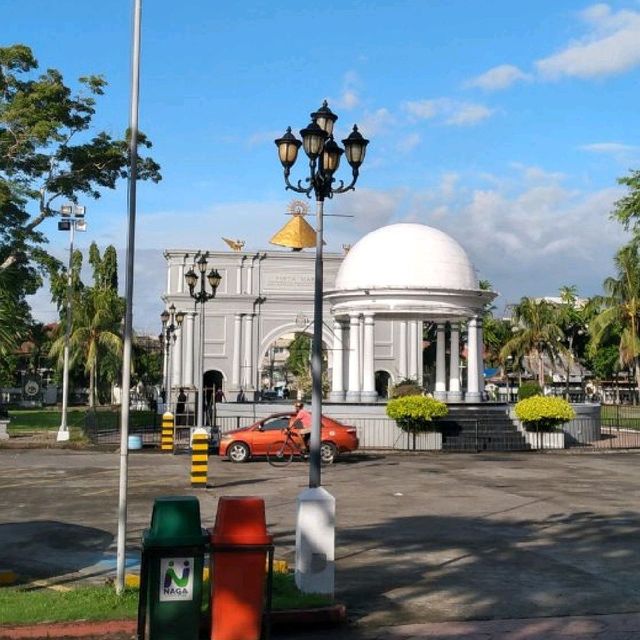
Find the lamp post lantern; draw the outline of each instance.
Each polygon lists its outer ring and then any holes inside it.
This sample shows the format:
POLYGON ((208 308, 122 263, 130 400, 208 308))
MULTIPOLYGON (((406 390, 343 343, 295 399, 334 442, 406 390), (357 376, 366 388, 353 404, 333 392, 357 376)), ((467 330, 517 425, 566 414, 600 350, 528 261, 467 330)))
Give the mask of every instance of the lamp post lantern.
POLYGON ((325 199, 354 189, 369 141, 362 137, 355 124, 348 137, 342 140, 345 149, 338 146, 333 137, 334 124, 339 117, 329 109, 326 99, 320 109, 310 114, 313 122, 299 132, 303 141, 296 139, 289 126, 281 138, 275 140, 280 161, 283 166, 286 189, 309 196, 315 194, 317 223, 316 239, 314 306, 314 326, 312 344, 312 428, 310 442, 309 488, 321 486, 321 423, 322 401, 322 325, 323 271, 323 208, 325 199), (309 160, 309 173, 304 186, 300 179, 295 186, 289 179, 291 169, 295 163, 301 145, 309 160), (352 180, 346 187, 342 179, 337 185, 334 175, 338 168, 343 153, 352 169, 352 180))
POLYGON ((355 124, 349 136, 343 140, 344 150, 335 142, 333 132, 338 116, 330 110, 326 100, 318 111, 311 113, 312 122, 300 132, 302 142, 293 136, 290 126, 281 138, 275 140, 280 161, 283 167, 286 189, 310 196, 313 192, 316 202, 316 240, 312 353, 312 419, 310 443, 309 488, 300 493, 297 501, 295 582, 303 592, 333 594, 335 569, 335 499, 321 485, 322 358, 323 250, 323 226, 324 200, 354 189, 369 141, 363 138, 355 124), (304 185, 300 179, 294 186, 288 179, 301 145, 309 159, 309 172, 304 185), (334 177, 343 154, 351 167, 353 177, 347 186, 342 180, 337 183, 334 177))
POLYGON ((200 336, 199 369, 197 389, 198 396, 197 401, 197 427, 204 427, 203 413, 204 373, 205 321, 205 303, 214 298, 222 278, 218 271, 213 268, 207 273, 207 253, 202 253, 195 265, 197 272, 192 267, 185 275, 185 280, 189 289, 189 294, 195 301, 196 305, 200 303, 200 336), (212 291, 207 292, 206 286, 207 281, 212 291), (198 279, 200 283, 199 291, 197 289, 198 279))
POLYGON ((63 379, 61 423, 57 433, 56 440, 60 442, 69 440, 68 417, 69 373, 69 345, 72 321, 72 301, 73 297, 72 276, 74 241, 75 231, 86 231, 85 207, 74 204, 68 204, 61 206, 60 212, 61 218, 58 224, 58 230, 69 231, 69 255, 67 277, 66 319, 63 354, 63 379))

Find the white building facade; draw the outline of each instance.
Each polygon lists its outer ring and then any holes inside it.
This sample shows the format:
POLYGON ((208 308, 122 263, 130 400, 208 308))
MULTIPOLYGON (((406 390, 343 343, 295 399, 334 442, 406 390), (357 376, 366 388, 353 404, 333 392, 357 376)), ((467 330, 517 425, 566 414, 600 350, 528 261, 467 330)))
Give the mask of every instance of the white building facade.
MULTIPOLYGON (((496 294, 479 289, 476 273, 464 250, 448 235, 425 225, 401 224, 380 228, 360 240, 347 255, 324 253, 324 280, 325 286, 323 344, 327 357, 331 383, 331 402, 374 402, 386 393, 387 387, 407 377, 423 384, 423 328, 425 321, 437 324, 436 378, 434 396, 449 401, 479 401, 483 394, 482 309, 496 294), (467 323, 466 366, 466 389, 461 387, 460 324, 467 323)), ((185 274, 194 264, 198 254, 192 250, 166 250, 167 274, 164 302, 186 313, 164 369, 174 396, 178 388, 194 389, 198 386, 200 354, 204 348, 204 387, 221 387, 229 400, 242 388, 250 400, 259 388, 263 373, 260 368, 270 347, 281 337, 300 332, 313 335, 314 252, 269 251, 251 252, 213 251, 208 253, 208 268, 216 268, 222 277, 215 300, 196 306, 185 283, 185 274), (205 315, 205 336, 198 335, 199 318, 203 306, 205 315)))

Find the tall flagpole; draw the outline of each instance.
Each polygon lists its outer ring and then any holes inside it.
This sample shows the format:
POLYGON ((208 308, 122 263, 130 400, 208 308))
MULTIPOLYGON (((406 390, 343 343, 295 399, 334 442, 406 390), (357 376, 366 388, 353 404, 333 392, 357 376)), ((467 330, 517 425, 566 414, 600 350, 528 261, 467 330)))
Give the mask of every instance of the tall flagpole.
POLYGON ((120 459, 118 518, 116 592, 121 593, 124 588, 126 557, 127 492, 128 472, 128 444, 132 334, 132 314, 135 241, 137 161, 139 83, 141 24, 141 0, 134 0, 132 51, 131 98, 129 133, 130 137, 129 150, 128 211, 128 237, 126 259, 125 312, 122 382, 120 459))

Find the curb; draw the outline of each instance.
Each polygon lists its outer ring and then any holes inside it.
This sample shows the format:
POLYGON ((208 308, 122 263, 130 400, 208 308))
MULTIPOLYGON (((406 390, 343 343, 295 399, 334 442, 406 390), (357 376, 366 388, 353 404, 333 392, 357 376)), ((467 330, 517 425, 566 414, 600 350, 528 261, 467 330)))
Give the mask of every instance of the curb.
MULTIPOLYGON (((14 640, 67 638, 110 637, 116 634, 126 634, 135 635, 137 630, 137 620, 116 620, 114 621, 83 621, 60 623, 43 623, 34 625, 4 626, 0 627, 0 640, 14 640)), ((273 628, 288 630, 336 626, 346 622, 346 607, 342 603, 331 606, 313 609, 285 610, 272 612, 271 621, 273 628)))

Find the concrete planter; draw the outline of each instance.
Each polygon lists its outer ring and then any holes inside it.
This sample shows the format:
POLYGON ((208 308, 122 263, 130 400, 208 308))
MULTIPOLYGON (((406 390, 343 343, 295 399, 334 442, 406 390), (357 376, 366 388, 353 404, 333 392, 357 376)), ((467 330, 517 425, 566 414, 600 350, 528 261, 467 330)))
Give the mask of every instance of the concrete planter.
POLYGON ((531 447, 533 449, 565 449, 565 433, 561 431, 551 432, 539 432, 523 430, 523 434, 527 442, 531 447))

